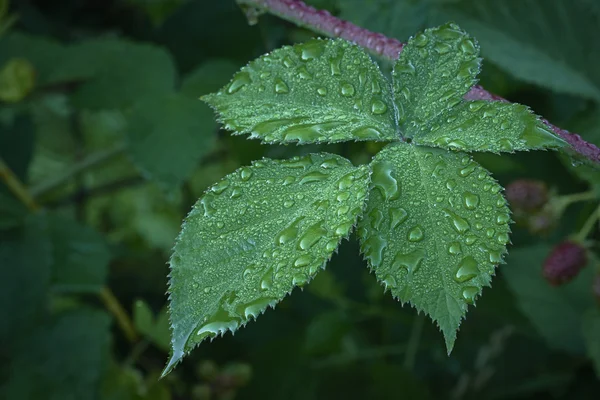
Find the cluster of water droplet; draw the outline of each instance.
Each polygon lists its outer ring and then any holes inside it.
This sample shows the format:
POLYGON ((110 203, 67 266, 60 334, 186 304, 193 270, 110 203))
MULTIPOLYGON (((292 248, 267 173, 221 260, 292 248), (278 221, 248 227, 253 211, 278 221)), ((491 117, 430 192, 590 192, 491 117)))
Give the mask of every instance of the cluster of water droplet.
POLYGON ((269 306, 273 306, 296 286, 302 286, 311 279, 335 251, 341 239, 348 236, 363 206, 368 187, 368 167, 353 167, 348 161, 338 156, 313 154, 280 161, 260 160, 229 175, 211 187, 199 201, 188 217, 175 249, 172 264, 172 296, 173 303, 186 301, 187 307, 173 307, 174 313, 183 308, 195 317, 173 315, 175 320, 184 320, 194 324, 191 344, 236 329, 261 313, 269 306))
POLYGON ((500 194, 501 187, 494 182, 485 171, 468 156, 400 143, 385 149, 377 156, 373 164, 372 184, 373 190, 369 198, 367 210, 359 226, 362 251, 379 278, 394 294, 404 300, 419 304, 419 298, 437 291, 458 291, 466 303, 472 303, 483 285, 488 284, 495 266, 501 262, 509 238, 508 233, 509 213, 504 200, 500 194), (451 287, 452 280, 457 286, 451 287), (447 266, 452 266, 448 272, 447 266))
POLYGON ((299 45, 279 49, 254 61, 235 75, 231 83, 217 95, 207 97, 209 103, 213 104, 221 114, 227 128, 250 133, 252 137, 260 138, 267 142, 297 142, 301 143, 329 141, 394 139, 395 119, 389 85, 377 67, 363 50, 343 40, 328 41, 315 39, 299 45))
POLYGON ((412 137, 419 133, 420 128, 424 126, 442 110, 451 108, 459 104, 464 96, 475 82, 480 68, 478 54, 479 50, 474 40, 468 37, 454 24, 448 24, 438 28, 426 30, 410 40, 409 45, 405 47, 394 67, 394 90, 396 102, 398 109, 398 121, 407 136, 412 137), (429 65, 436 65, 435 70, 429 65))

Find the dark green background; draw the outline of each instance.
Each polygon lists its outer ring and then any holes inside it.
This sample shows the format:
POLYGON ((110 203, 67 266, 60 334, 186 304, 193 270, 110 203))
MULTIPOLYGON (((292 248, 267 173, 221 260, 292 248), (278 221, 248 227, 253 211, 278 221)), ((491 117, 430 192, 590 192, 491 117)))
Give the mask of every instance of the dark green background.
MULTIPOLYGON (((453 398, 458 399, 592 399, 599 393, 600 336, 598 308, 591 292, 591 280, 599 268, 595 258, 573 282, 561 288, 550 287, 541 276, 541 265, 553 245, 579 229, 599 200, 576 203, 544 233, 532 234, 523 223, 514 224, 509 260, 463 323, 452 355, 447 356, 441 334, 429 320, 391 299, 368 271, 354 240, 345 243, 317 279, 238 332, 201 345, 167 378, 157 381, 168 355, 169 338, 165 311, 168 258, 182 219, 205 189, 224 175, 260 157, 284 158, 324 149, 350 158, 355 164, 366 163, 380 146, 358 142, 324 146, 264 146, 219 130, 211 111, 196 98, 223 86, 236 70, 252 59, 278 47, 309 39, 313 34, 267 14, 251 27, 233 0, 13 0, 9 12, 18 19, 0 39, 0 68, 16 57, 30 61, 36 72, 36 88, 18 103, 0 103, 0 155, 31 190, 44 210, 32 214, 0 183, 0 397, 10 399, 395 399, 453 398), (99 296, 104 285, 110 287, 135 323, 140 339, 129 342, 99 296), (111 154, 91 167, 76 169, 82 163, 111 154), (417 349, 414 362, 405 356, 408 348, 417 349)), ((479 39, 485 59, 481 82, 487 89, 514 101, 524 103, 557 125, 577 132, 590 142, 600 144, 600 4, 597 0, 312 0, 312 4, 403 41, 420 29, 453 20, 479 39)), ((555 196, 594 190, 600 195, 600 173, 547 151, 502 156, 480 155, 476 157, 505 186, 515 179, 536 179, 545 182, 555 196)), ((590 235, 592 252, 598 252, 598 230, 590 235)))

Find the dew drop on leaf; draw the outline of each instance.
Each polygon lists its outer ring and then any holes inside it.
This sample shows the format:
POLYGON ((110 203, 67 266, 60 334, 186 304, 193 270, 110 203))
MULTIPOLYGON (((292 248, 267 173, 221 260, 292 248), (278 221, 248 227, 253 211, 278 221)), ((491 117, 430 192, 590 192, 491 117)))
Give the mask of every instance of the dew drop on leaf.
POLYGON ((242 71, 243 72, 238 72, 234 77, 230 85, 227 90, 227 93, 230 94, 236 93, 238 91, 243 87, 248 84, 252 83, 250 76, 248 72, 242 71))
POLYGON ((418 249, 408 253, 403 253, 399 252, 396 254, 392 263, 392 268, 407 268, 408 272, 413 273, 417 271, 421 263, 425 257, 425 253, 422 249, 418 249))
POLYGON ((472 256, 465 256, 460 262, 454 276, 455 281, 461 283, 465 282, 472 279, 477 276, 479 272, 477 262, 472 256))
POLYGON ((289 88, 287 84, 281 79, 280 78, 276 78, 275 81, 275 93, 280 94, 285 94, 289 92, 289 88))
POLYGON ((412 242, 418 242, 422 241, 424 237, 424 233, 422 228, 419 226, 415 226, 409 231, 408 236, 408 240, 412 242))
POLYGON ((376 99, 372 102, 371 107, 371 112, 374 114, 379 115, 384 114, 387 110, 388 109, 386 104, 382 101, 378 99, 376 99))
POLYGON ((468 221, 461 217, 457 214, 448 209, 443 209, 445 215, 450 219, 455 230, 459 233, 464 233, 470 229, 470 225, 468 221))
POLYGON ((465 207, 469 210, 473 210, 477 208, 479 204, 480 199, 478 195, 470 192, 465 192, 463 195, 463 199, 465 207))
POLYGON ((463 288, 462 296, 465 301, 469 304, 473 304, 475 300, 475 298, 479 292, 479 289, 476 287, 470 286, 463 288))
POLYGON ((389 200, 394 200, 399 198, 400 194, 400 189, 397 180, 392 176, 393 164, 383 161, 375 163, 373 166, 372 185, 379 190, 384 199, 389 200))
POLYGON ((355 93, 355 89, 353 85, 349 83, 343 83, 341 87, 341 94, 346 97, 352 97, 355 93))

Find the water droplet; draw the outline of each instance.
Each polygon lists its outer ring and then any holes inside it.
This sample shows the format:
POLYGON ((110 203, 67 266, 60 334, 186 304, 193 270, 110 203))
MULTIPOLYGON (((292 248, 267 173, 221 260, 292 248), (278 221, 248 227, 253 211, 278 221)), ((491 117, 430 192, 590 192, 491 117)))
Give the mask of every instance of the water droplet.
POLYGON ((220 221, 217 222, 217 226, 220 230, 221 229, 224 227, 224 223, 220 221))
POLYGON ((236 93, 238 91, 243 87, 251 83, 252 81, 248 72, 242 71, 236 74, 227 90, 227 93, 230 94, 236 93))
POLYGON ((317 171, 312 171, 303 176, 300 180, 299 184, 304 184, 314 182, 318 182, 326 180, 329 176, 330 175, 317 171))
POLYGON ((429 43, 429 39, 425 34, 421 33, 420 33, 413 39, 412 40, 412 44, 413 42, 416 47, 422 48, 427 45, 428 41, 429 43))
POLYGON ((463 195, 463 199, 465 207, 469 210, 473 210, 477 208, 479 204, 480 199, 478 195, 470 192, 465 192, 463 195))
POLYGON ((453 242, 449 244, 448 250, 449 254, 456 255, 461 254, 462 252, 461 246, 459 242, 453 242))
POLYGON ((287 85, 284 81, 279 78, 276 78, 275 81, 275 93, 280 94, 285 94, 289 92, 289 89, 287 85))
POLYGON ((323 87, 319 87, 317 90, 317 93, 321 96, 326 96, 328 91, 327 92, 327 88, 323 87))
POLYGON ((312 79, 312 75, 309 72, 305 66, 301 66, 297 68, 297 70, 298 76, 303 79, 309 80, 312 79))
POLYGON ((473 304, 478 293, 479 293, 479 289, 476 287, 470 286, 463 288, 462 296, 465 301, 469 304, 473 304))
POLYGON ((417 242, 422 241, 424 237, 424 233, 421 227, 417 225, 410 230, 408 234, 408 240, 412 242, 417 242))
POLYGON ((370 235, 363 243, 363 252, 366 259, 370 261, 371 265, 374 267, 378 267, 381 263, 383 259, 383 252, 387 245, 387 241, 378 235, 370 235))
POLYGON ((336 200, 339 202, 343 202, 349 199, 350 195, 350 193, 348 192, 342 192, 337 195, 336 200))
POLYGON ((247 181, 251 178, 253 173, 251 169, 246 167, 245 167, 240 170, 240 177, 243 181, 247 181))
POLYGON ((452 50, 452 46, 446 43, 442 42, 436 42, 434 46, 435 51, 439 54, 442 55, 446 54, 452 50))
POLYGON ((461 260, 455 273, 454 280, 459 283, 463 283, 476 277, 479 273, 477 262, 472 256, 466 256, 461 260))
POLYGON ((382 136, 382 133, 377 129, 373 127, 365 126, 364 127, 360 127, 352 131, 352 136, 353 136, 360 139, 376 139, 382 136))
POLYGON ((288 226, 284 229, 276 236, 275 241, 276 244, 284 244, 289 242, 297 237, 299 228, 300 221, 305 218, 303 216, 299 217, 288 226))
POLYGON ((401 268, 406 268, 409 273, 415 273, 418 269, 422 261, 425 257, 425 253, 422 249, 418 249, 408 253, 403 254, 399 252, 396 254, 392 263, 392 268, 400 269, 401 268))
POLYGON ((465 177, 469 176, 472 172, 473 173, 476 167, 476 164, 472 163, 459 171, 460 176, 465 177))
POLYGON ((434 30, 435 36, 444 41, 448 41, 452 42, 463 37, 465 35, 461 31, 453 26, 444 26, 434 30))
POLYGON ((476 242, 477 238, 475 235, 466 235, 465 238, 465 243, 470 246, 474 244, 476 242))
POLYGON ((408 218, 408 214, 406 210, 402 208, 391 208, 389 209, 390 221, 390 230, 394 229, 401 224, 408 218))
POLYGON ((372 183, 373 187, 378 189, 385 200, 397 200, 400 196, 400 188, 396 179, 392 176, 393 166, 391 163, 384 161, 380 161, 373 165, 372 183))
POLYGON ((376 78, 371 81, 371 92, 374 94, 380 94, 382 90, 380 85, 377 79, 376 78))
POLYGON ((260 298, 246 304, 242 304, 236 307, 236 311, 239 315, 243 315, 247 319, 251 317, 254 318, 258 317, 262 311, 269 307, 274 307, 277 302, 277 300, 273 298, 260 298))
POLYGON ((242 191, 240 188, 236 187, 235 186, 232 190, 230 197, 231 199, 235 199, 241 197, 242 195, 242 191))
POLYGON ((212 203, 213 197, 208 193, 200 200, 200 204, 203 208, 205 217, 209 217, 213 216, 216 211, 216 209, 213 205, 212 203))
POLYGON ((338 240, 339 239, 333 239, 326 243, 326 249, 328 252, 332 252, 333 251, 337 248, 339 243, 338 240))
POLYGON ((273 284, 273 273, 272 269, 269 269, 262 278, 260 284, 260 288, 263 290, 267 290, 272 288, 273 284))
POLYGON ((309 255, 303 255, 299 257, 294 261, 294 267, 300 268, 304 267, 308 265, 312 262, 312 257, 309 255))
POLYGON ((340 76, 341 74, 341 62, 343 54, 339 53, 337 56, 330 59, 330 67, 331 75, 334 76, 340 76))
POLYGON ((507 244, 508 243, 510 239, 508 234, 506 233, 499 233, 497 237, 497 242, 503 245, 507 244))
POLYGON ((211 289, 211 287, 205 287, 207 288, 203 288, 205 289, 203 290, 205 294, 206 294, 210 293, 211 289))
POLYGON ((295 204, 293 200, 289 200, 285 201, 283 205, 284 205, 285 208, 290 208, 295 204))
POLYGON ((390 274, 386 274, 381 281, 384 283, 386 289, 390 287, 392 288, 396 288, 397 286, 397 282, 395 278, 395 277, 390 274))
POLYGON ((468 55, 472 55, 476 54, 477 50, 473 40, 466 38, 461 42, 460 47, 461 51, 465 54, 468 55))
POLYGON ((488 238, 492 238, 494 236, 495 232, 495 230, 491 228, 489 228, 488 230, 487 228, 486 235, 488 238))
POLYGON ((256 267, 255 265, 251 265, 245 269, 243 273, 243 277, 244 281, 249 281, 255 273, 256 271, 256 267))
POLYGON ((346 97, 350 97, 354 95, 355 93, 355 89, 353 85, 349 83, 343 83, 341 87, 341 94, 346 97))
POLYGON ((296 178, 292 176, 287 176, 284 180, 282 184, 285 186, 292 184, 294 181, 295 183, 296 178))
POLYGON ((349 173, 340 178, 338 182, 338 188, 339 190, 343 190, 349 188, 353 184, 355 177, 353 173, 349 173))
POLYGON ((353 223, 351 222, 345 222, 347 223, 343 223, 336 227, 335 232, 336 235, 341 236, 345 235, 349 232, 353 225, 353 223))
POLYGON ((502 262, 502 253, 499 251, 489 251, 489 259, 490 263, 494 264, 498 264, 502 262))
POLYGON ((410 60, 406 60, 403 62, 396 62, 395 66, 394 67, 394 71, 397 72, 410 75, 413 76, 417 73, 415 67, 410 60))
POLYGON ((448 209, 443 209, 445 216, 450 218, 453 226, 455 230, 459 233, 464 233, 470 229, 470 225, 468 221, 448 209))
POLYGON ((432 175, 434 178, 438 178, 438 179, 443 176, 444 171, 447 166, 445 162, 444 161, 440 161, 436 163, 433 169, 432 175))
POLYGON ((374 114, 379 115, 384 114, 387 110, 387 105, 382 101, 378 99, 374 99, 371 105, 371 112, 374 114))
POLYGON ((448 180, 446 183, 446 185, 447 189, 452 191, 456 186, 456 181, 452 180, 448 180))
POLYGON ((344 205, 339 208, 338 207, 337 213, 336 213, 338 217, 340 217, 346 215, 350 209, 350 207, 346 205, 344 205))
POLYGON ((312 40, 296 47, 300 50, 300 56, 301 60, 306 61, 310 61, 321 56, 324 50, 326 42, 319 40, 312 40))
POLYGON ((216 194, 220 194, 228 188, 230 184, 229 180, 225 179, 224 179, 212 186, 211 191, 215 193, 216 194))
POLYGON ((285 67, 288 68, 292 67, 294 64, 292 59, 288 56, 285 56, 282 62, 285 67))
POLYGON ((498 214, 496 218, 496 223, 499 225, 503 225, 507 224, 510 220, 510 218, 508 214, 498 214))
POLYGON ((381 210, 377 208, 375 208, 368 214, 370 219, 370 223, 373 229, 378 230, 380 230, 381 224, 384 218, 384 216, 381 210))

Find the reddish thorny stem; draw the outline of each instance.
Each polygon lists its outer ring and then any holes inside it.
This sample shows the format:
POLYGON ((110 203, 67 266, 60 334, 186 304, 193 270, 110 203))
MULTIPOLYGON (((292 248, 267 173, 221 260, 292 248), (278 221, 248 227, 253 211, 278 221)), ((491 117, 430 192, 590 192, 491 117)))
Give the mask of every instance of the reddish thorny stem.
MULTIPOLYGON (((316 9, 299 0, 237 0, 239 4, 257 8, 268 12, 298 25, 331 37, 339 37, 355 43, 375 54, 392 61, 397 59, 405 44, 395 39, 365 29, 331 15, 328 11, 316 9)), ((594 145, 582 139, 579 135, 569 132, 551 124, 543 118, 544 123, 554 132, 572 146, 572 150, 595 164, 600 165, 600 149, 594 145)), ((508 101, 487 91, 480 86, 474 86, 465 97, 468 100, 508 101)))

